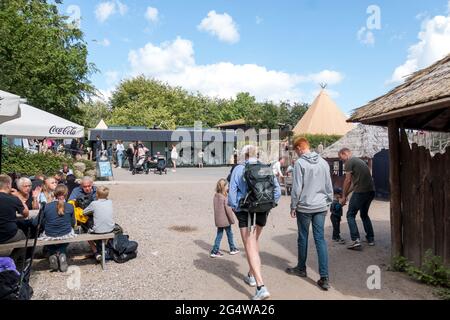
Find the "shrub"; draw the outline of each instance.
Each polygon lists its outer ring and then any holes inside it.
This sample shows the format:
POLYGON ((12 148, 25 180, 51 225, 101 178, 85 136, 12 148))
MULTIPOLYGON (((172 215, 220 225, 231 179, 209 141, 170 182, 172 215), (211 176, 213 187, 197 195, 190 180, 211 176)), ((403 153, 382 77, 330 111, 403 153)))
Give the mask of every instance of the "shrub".
MULTIPOLYGON (((31 153, 21 148, 15 147, 4 147, 1 157, 2 159, 2 166, 1 171, 6 174, 15 173, 28 176, 33 176, 39 174, 52 175, 59 171, 64 163, 68 163, 72 167, 74 160, 63 155, 57 155, 49 153, 43 154, 42 153, 36 154, 31 153)), ((85 160, 81 160, 79 161, 85 163, 87 168, 89 169, 96 168, 92 162, 85 160)))
POLYGON ((450 300, 450 269, 444 265, 441 257, 434 256, 431 250, 428 250, 425 255, 424 261, 422 267, 418 268, 414 266, 404 257, 394 257, 390 270, 397 272, 406 272, 409 276, 418 281, 438 288, 435 293, 436 295, 445 300, 450 300))

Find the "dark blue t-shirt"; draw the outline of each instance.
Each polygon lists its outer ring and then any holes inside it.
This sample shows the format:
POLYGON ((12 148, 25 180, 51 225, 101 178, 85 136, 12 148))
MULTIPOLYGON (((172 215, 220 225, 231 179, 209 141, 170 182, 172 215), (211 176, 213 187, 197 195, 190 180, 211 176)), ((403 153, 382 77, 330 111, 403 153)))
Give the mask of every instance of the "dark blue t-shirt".
POLYGON ((54 201, 46 205, 43 214, 43 224, 46 235, 52 237, 60 237, 68 234, 72 231, 72 227, 75 225, 75 221, 74 208, 72 205, 65 203, 64 212, 64 216, 59 216, 57 210, 57 206, 58 202, 54 201))

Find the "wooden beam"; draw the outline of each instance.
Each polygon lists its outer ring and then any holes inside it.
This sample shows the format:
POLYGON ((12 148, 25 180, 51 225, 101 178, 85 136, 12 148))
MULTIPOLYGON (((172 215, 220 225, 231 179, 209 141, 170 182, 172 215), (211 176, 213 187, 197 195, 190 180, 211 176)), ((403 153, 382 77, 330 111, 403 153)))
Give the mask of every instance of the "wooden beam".
POLYGON ((390 211, 391 227, 391 258, 403 255, 402 219, 401 202, 401 190, 400 175, 401 165, 400 142, 399 127, 396 120, 389 120, 389 142, 390 164, 391 205, 390 211))

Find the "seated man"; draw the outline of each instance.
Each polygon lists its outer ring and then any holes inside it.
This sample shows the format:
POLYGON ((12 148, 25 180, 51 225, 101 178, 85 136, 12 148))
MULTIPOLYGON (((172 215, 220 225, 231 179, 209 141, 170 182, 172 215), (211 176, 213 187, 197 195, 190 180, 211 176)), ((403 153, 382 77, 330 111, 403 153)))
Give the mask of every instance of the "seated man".
POLYGON ((77 222, 81 223, 82 228, 86 231, 92 226, 86 216, 83 215, 83 210, 89 206, 89 204, 97 199, 96 191, 98 191, 94 185, 92 177, 84 177, 81 182, 80 186, 73 189, 72 193, 69 197, 69 203, 73 204, 75 208, 75 215, 77 222))
POLYGON ((6 175, 0 175, 0 244, 15 242, 26 239, 25 235, 17 226, 17 217, 21 216, 27 219, 28 215, 24 213, 24 204, 19 198, 11 194, 12 188, 12 179, 6 175))

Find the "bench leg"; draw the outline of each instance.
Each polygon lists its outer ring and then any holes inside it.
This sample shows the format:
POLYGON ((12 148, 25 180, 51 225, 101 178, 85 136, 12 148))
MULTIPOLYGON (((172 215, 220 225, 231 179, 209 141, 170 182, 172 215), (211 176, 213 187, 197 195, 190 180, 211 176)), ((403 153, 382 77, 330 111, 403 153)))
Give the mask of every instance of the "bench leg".
POLYGON ((102 268, 104 271, 106 267, 105 258, 106 260, 105 255, 105 240, 102 240, 102 268))

